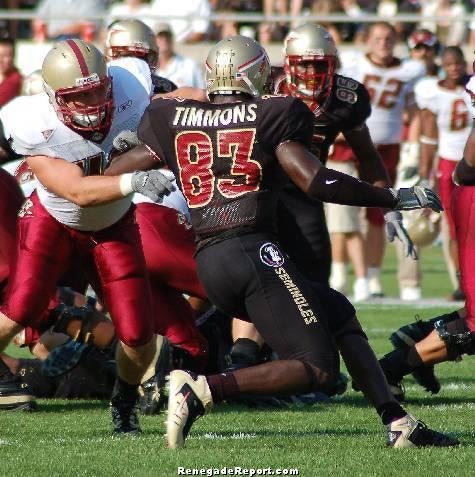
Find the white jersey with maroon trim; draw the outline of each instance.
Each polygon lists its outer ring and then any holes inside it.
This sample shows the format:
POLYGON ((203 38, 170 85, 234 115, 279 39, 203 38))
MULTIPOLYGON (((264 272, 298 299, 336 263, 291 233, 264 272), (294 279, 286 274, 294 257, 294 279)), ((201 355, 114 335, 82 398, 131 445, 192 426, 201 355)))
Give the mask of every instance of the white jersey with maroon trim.
POLYGON ((464 147, 472 127, 470 97, 466 94, 464 86, 460 86, 453 90, 443 87, 437 78, 428 78, 420 81, 416 84, 415 91, 415 95, 417 104, 420 109, 427 109, 436 115, 439 139, 438 150, 439 157, 454 161, 459 161, 463 156, 464 147))
MULTIPOLYGON (((125 129, 136 130, 145 109, 149 103, 152 85, 149 67, 144 61, 134 58, 124 58, 109 63, 109 71, 113 81, 114 113, 111 127, 106 137, 100 143, 87 140, 63 124, 58 118, 45 92, 30 96, 21 96, 8 103, 0 112, 0 118, 5 128, 5 137, 11 141, 13 149, 19 154, 27 156, 46 156, 63 159, 76 164, 83 169, 85 175, 97 175, 102 173, 115 136, 125 129)), ((81 207, 47 190, 42 184, 38 182, 37 191, 41 203, 56 220, 74 229, 85 231, 101 230, 117 222, 129 209, 131 202, 131 196, 102 205, 90 207, 81 207)))
POLYGON ((372 107, 372 112, 367 122, 373 142, 378 145, 399 143, 401 139, 403 123, 402 117, 408 96, 412 93, 416 81, 425 75, 425 66, 421 62, 412 60, 402 61, 395 58, 393 64, 387 67, 381 67, 370 61, 367 55, 360 54, 349 57, 343 57, 343 67, 341 73, 355 79, 364 84, 370 95, 372 107))

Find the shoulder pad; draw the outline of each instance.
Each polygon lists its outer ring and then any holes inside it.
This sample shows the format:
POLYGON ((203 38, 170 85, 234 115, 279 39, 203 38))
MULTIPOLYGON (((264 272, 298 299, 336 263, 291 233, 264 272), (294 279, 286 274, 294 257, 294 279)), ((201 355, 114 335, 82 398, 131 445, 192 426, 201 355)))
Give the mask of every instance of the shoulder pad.
POLYGON ((54 132, 59 121, 49 104, 48 96, 44 93, 31 96, 21 96, 16 98, 3 107, 0 113, 0 117, 3 125, 6 139, 10 142, 13 150, 17 153, 23 155, 27 155, 40 154, 41 149, 45 148, 47 142, 54 132))

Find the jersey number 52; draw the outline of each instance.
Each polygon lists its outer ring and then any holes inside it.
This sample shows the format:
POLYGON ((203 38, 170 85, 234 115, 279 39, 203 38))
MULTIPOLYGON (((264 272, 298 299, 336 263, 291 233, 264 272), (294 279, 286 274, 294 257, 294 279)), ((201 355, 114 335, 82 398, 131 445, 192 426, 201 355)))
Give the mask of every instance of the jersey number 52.
POLYGON ((259 163, 251 159, 256 131, 252 128, 247 129, 234 129, 217 131, 216 152, 210 135, 202 131, 185 131, 178 134, 175 139, 175 151, 178 162, 180 179, 185 197, 190 208, 202 207, 210 203, 216 190, 223 196, 227 198, 234 198, 258 190, 261 179, 261 167, 259 163), (228 174, 223 170, 220 164, 214 162, 231 158, 231 167, 228 174), (219 170, 229 177, 217 179, 212 169, 215 164, 215 170, 219 170))

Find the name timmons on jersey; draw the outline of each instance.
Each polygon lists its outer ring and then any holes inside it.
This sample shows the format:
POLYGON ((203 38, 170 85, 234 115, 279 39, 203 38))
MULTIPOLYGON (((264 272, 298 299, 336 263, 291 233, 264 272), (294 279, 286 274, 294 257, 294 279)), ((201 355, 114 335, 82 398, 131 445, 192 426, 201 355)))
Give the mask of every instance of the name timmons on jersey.
POLYGON ((244 121, 249 122, 255 121, 257 117, 256 112, 257 104, 240 104, 224 109, 216 109, 210 110, 193 107, 181 107, 177 106, 175 116, 173 121, 173 125, 200 127, 213 126, 227 126, 230 124, 237 124, 244 121))

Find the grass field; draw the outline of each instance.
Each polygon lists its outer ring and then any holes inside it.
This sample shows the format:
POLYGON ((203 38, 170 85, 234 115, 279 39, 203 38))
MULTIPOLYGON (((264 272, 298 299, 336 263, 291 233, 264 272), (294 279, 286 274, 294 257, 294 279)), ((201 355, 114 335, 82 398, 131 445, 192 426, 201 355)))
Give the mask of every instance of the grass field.
MULTIPOLYGON (((351 391, 331 403, 277 410, 251 410, 245 407, 225 405, 218 407, 195 424, 184 450, 171 451, 164 448, 164 416, 142 417, 143 434, 136 438, 115 438, 111 436, 109 411, 105 402, 89 401, 40 401, 40 410, 35 413, 0 413, 0 476, 179 476, 178 468, 219 469, 237 466, 243 468, 297 468, 300 476, 474 476, 472 464, 475 456, 475 377, 473 372, 475 358, 469 357, 458 363, 448 363, 438 366, 443 388, 437 396, 426 395, 409 377, 406 382, 409 411, 433 427, 454 433, 463 443, 458 449, 433 449, 397 450, 384 448, 385 435, 375 412, 367 406, 361 394, 351 391)), ((359 309, 359 315, 378 356, 391 348, 387 336, 397 327, 413 318, 415 311, 423 318, 431 317, 448 308, 414 309, 410 307, 386 307, 362 305, 359 309)), ((424 295, 445 297, 451 290, 440 257, 440 250, 436 249, 424 257, 425 268, 424 295)), ((390 255, 384 279, 387 291, 395 293, 394 262, 390 255)))

